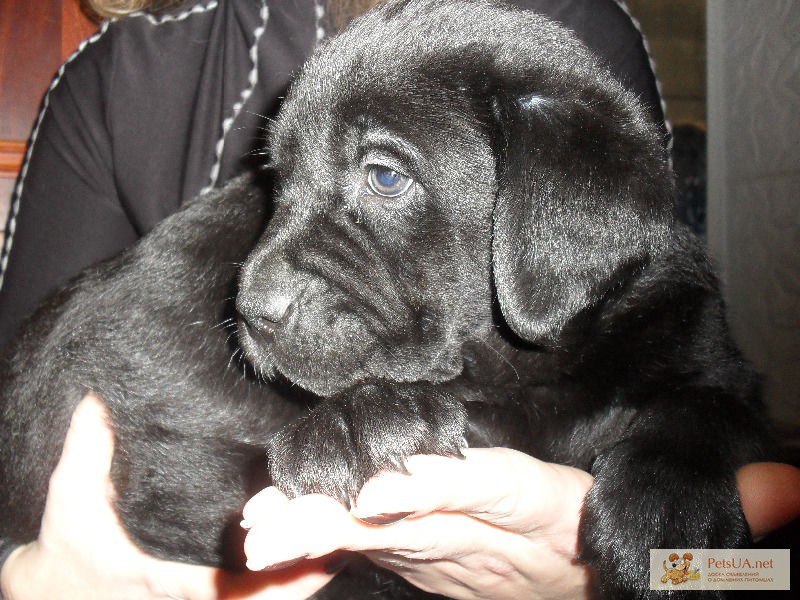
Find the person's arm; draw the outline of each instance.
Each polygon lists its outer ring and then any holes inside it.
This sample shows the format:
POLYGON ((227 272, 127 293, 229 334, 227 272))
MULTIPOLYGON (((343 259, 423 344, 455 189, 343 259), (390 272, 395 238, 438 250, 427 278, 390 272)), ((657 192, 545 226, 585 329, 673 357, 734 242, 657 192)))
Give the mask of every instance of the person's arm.
MULTIPOLYGON (((216 3, 194 0, 180 3, 174 15, 162 19, 141 15, 105 24, 62 69, 45 99, 14 199, 0 271, 0 351, 45 296, 87 266, 118 253, 211 183, 217 165, 219 183, 239 171, 241 161, 260 137, 264 119, 282 94, 290 74, 301 62, 315 41, 315 8, 311 0, 272 7, 267 16, 258 3, 216 3), (218 157, 224 122, 229 126, 224 153, 218 157), (246 94, 249 98, 235 122, 228 122, 246 94)), ((0 540, 0 563, 15 547, 0 540)))
POLYGON ((113 160, 104 109, 111 70, 108 38, 102 37, 63 68, 44 100, 41 114, 32 134, 29 157, 25 161, 13 196, 2 260, 0 291, 0 349, 5 345, 23 321, 50 292, 87 266, 109 256, 137 239, 138 235, 119 203, 114 183, 113 160))
POLYGON ((0 288, 0 346, 4 345, 23 320, 47 294, 86 267, 118 253, 212 183, 221 183, 242 170, 242 161, 258 138, 264 112, 283 91, 288 74, 308 49, 293 42, 302 33, 292 19, 307 14, 307 20, 313 22, 311 2, 269 11, 270 30, 258 39, 265 20, 257 2, 210 3, 204 0, 192 0, 175 7, 175 15, 158 17, 142 14, 107 23, 62 68, 44 101, 41 120, 33 131, 30 159, 25 161, 12 204, 0 288), (258 87, 251 91, 253 62, 253 45, 260 38, 269 61, 258 71, 258 87), (235 111, 246 91, 252 104, 235 111), (235 113, 241 118, 228 122, 235 113))
MULTIPOLYGON (((14 191, 0 264, 0 352, 42 300, 56 288, 88 265, 108 256, 138 237, 118 202, 112 176, 113 161, 103 109, 110 70, 108 40, 100 36, 81 53, 74 56, 57 74, 43 101, 29 143, 29 149, 14 191)), ((17 546, 0 539, 0 566, 17 546)))

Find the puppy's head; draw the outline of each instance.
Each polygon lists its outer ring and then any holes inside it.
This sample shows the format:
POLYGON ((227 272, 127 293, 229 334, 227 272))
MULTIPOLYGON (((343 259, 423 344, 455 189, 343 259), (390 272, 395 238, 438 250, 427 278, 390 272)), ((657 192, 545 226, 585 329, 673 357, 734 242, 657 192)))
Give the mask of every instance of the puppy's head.
POLYGON ((383 4, 322 48, 306 66, 283 105, 273 132, 271 154, 278 184, 274 217, 243 269, 237 305, 242 317, 240 341, 253 364, 267 373, 277 371, 316 394, 327 395, 359 382, 378 379, 436 382, 456 377, 462 369, 461 348, 465 341, 485 336, 492 324, 492 306, 496 295, 503 316, 516 334, 536 344, 558 344, 562 330, 591 310, 662 242, 669 225, 668 177, 658 137, 634 102, 565 31, 538 16, 477 1, 415 0, 383 4))

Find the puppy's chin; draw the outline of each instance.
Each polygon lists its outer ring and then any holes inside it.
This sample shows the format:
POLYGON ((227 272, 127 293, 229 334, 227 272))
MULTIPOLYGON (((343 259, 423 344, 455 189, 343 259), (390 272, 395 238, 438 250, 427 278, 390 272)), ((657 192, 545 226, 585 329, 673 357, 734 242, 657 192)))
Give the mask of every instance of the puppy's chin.
POLYGON ((319 340, 314 344, 298 344, 297 340, 288 341, 285 332, 265 332, 255 329, 240 318, 238 333, 239 343, 246 359, 261 378, 268 381, 280 374, 290 382, 318 396, 327 397, 353 386, 365 378, 365 372, 354 363, 352 353, 345 352, 319 340))
POLYGON ((461 374, 463 367, 461 353, 454 347, 449 353, 441 348, 431 353, 404 353, 394 349, 373 348, 365 339, 354 347, 348 347, 345 340, 327 339, 318 335, 308 340, 303 336, 288 336, 281 331, 267 333, 254 329, 241 318, 238 327, 238 341, 246 359, 261 378, 268 381, 273 379, 279 374, 292 383, 320 397, 328 397, 360 384, 378 381, 405 383, 422 381, 437 383, 452 380, 461 374))

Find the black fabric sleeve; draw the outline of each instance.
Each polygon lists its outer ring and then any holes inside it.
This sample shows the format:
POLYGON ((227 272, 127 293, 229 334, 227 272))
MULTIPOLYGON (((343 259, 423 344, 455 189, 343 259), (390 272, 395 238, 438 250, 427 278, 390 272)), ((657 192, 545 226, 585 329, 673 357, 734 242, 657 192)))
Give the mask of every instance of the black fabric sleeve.
POLYGON ((66 65, 45 101, 43 117, 32 138, 32 154, 25 166, 12 204, 0 286, 0 348, 5 345, 24 320, 46 296, 85 267, 118 253, 200 192, 239 173, 263 145, 265 127, 289 81, 317 42, 314 0, 285 2, 192 0, 176 7, 173 13, 154 15, 138 14, 104 25, 102 32, 66 65))
POLYGON ((0 294, 0 344, 5 344, 22 320, 47 293, 77 272, 134 240, 137 234, 118 202, 113 179, 109 134, 105 121, 105 91, 108 85, 107 38, 102 38, 78 60, 68 64, 45 99, 40 119, 31 139, 31 153, 24 166, 13 197, 3 258, 5 266, 0 294))

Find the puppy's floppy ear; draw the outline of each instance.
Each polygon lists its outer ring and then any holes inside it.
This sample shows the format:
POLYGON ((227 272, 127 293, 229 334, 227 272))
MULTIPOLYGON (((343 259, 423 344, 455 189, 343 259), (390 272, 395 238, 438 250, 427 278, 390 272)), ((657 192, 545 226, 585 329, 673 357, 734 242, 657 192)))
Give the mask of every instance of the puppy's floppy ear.
POLYGON ((536 89, 536 84, 502 81, 493 96, 492 111, 495 120, 498 188, 494 213, 493 261, 494 281, 501 310, 508 325, 525 340, 544 345, 558 345, 562 333, 574 320, 595 310, 609 294, 644 263, 663 240, 672 213, 671 184, 664 150, 657 132, 630 96, 612 83, 586 82, 569 71, 553 79, 559 84, 536 89))

